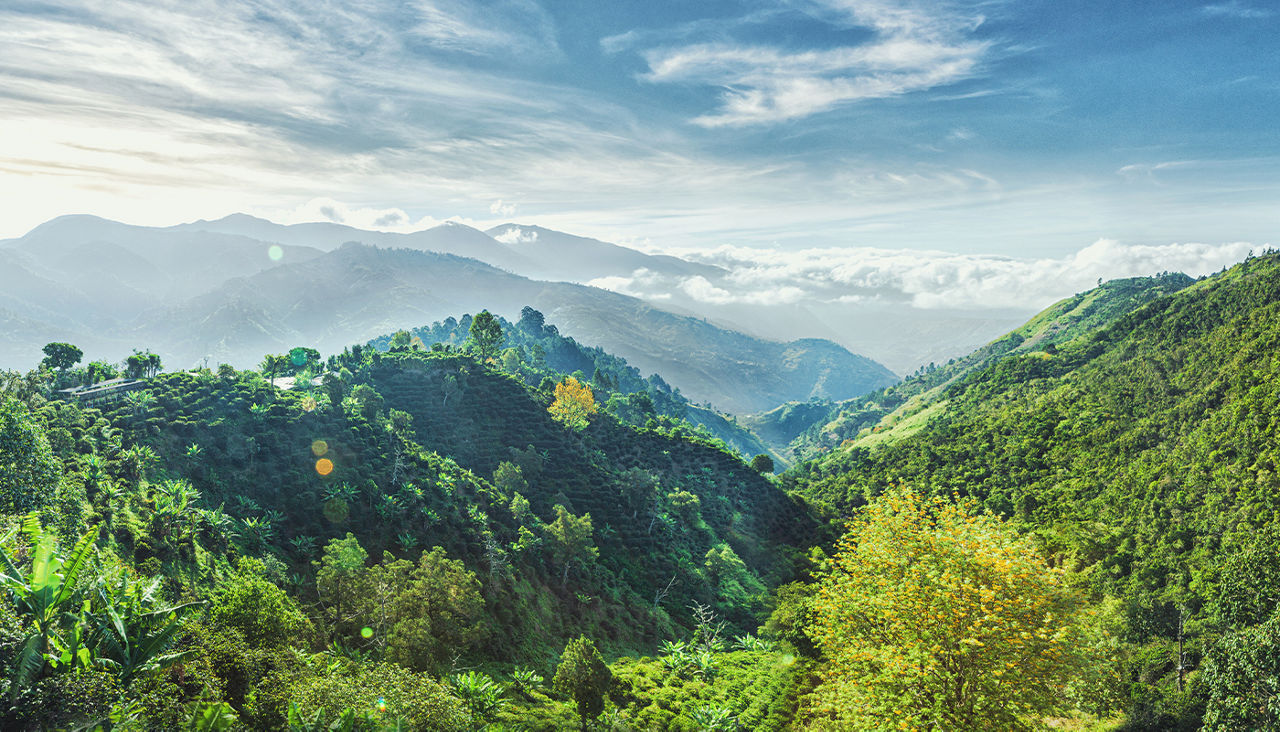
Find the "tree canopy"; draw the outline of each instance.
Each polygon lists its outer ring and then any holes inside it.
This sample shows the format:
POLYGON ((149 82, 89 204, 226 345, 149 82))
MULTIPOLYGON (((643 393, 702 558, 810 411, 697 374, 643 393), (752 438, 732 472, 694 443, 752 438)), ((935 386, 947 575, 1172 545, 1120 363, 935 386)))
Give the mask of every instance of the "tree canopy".
POLYGON ((1064 691, 1068 680, 1085 677, 1094 658, 1080 598, 1067 585, 1064 570, 1048 567, 1034 544, 993 515, 979 511, 974 501, 924 497, 897 487, 859 511, 825 573, 812 606, 815 617, 811 632, 818 646, 830 660, 829 671, 819 697, 839 727, 862 730, 911 728, 968 730, 1023 728, 1041 716, 1070 706, 1064 691))
POLYGON ((570 376, 555 386, 555 400, 548 410, 556 420, 575 430, 583 429, 589 424, 590 416, 596 414, 598 410, 591 387, 570 376))
POLYGON ((574 700, 585 729, 587 720, 596 718, 604 710, 604 697, 612 681, 612 673, 601 657, 593 642, 585 637, 580 637, 569 642, 564 651, 553 680, 553 688, 559 693, 570 696, 574 700))
POLYGON ((472 319, 470 327, 468 342, 471 347, 482 360, 487 360, 496 356, 503 343, 503 333, 500 323, 488 310, 483 310, 472 319))
POLYGON ((82 350, 76 346, 69 343, 54 342, 46 344, 42 349, 46 356, 42 363, 51 368, 65 371, 81 361, 83 354, 82 350))

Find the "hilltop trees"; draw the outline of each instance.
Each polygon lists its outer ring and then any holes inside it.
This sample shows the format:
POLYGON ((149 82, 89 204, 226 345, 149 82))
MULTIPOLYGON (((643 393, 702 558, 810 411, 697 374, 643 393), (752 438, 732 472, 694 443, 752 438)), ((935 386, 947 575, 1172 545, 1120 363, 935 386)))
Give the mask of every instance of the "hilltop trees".
POLYGON ((503 341, 503 334, 501 326, 496 318, 488 310, 483 310, 472 319, 469 331, 468 343, 483 362, 497 355, 503 341))
POLYGON ((69 343, 55 342, 43 346, 42 351, 46 354, 46 358, 42 360, 42 364, 49 367, 64 372, 81 361, 83 354, 81 349, 69 343))
POLYGON ((140 352, 135 349, 133 353, 125 359, 126 377, 133 379, 154 377, 163 367, 160 357, 149 350, 140 352))
POLYGON ((897 487, 859 512, 822 580, 812 606, 815 618, 810 633, 830 661, 828 678, 818 692, 825 711, 846 728, 863 730, 908 727, 936 729, 1020 729, 1026 721, 1067 706, 1062 691, 1067 681, 1088 679, 1090 636, 1083 626, 1081 602, 1065 583, 1064 570, 1048 567, 1033 544, 991 514, 979 512, 974 502, 924 497, 897 487))
POLYGON ((518 325, 527 332, 533 335, 540 335, 545 325, 545 319, 543 314, 539 311, 530 306, 524 306, 521 311, 518 325))

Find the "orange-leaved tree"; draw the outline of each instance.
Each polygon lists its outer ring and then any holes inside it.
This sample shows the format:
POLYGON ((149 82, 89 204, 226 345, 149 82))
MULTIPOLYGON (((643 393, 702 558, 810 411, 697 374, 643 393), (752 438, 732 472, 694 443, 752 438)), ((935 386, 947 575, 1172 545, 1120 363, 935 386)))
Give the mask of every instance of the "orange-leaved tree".
POLYGON ((555 400, 548 410, 556 420, 575 430, 584 429, 588 424, 590 416, 598 412, 591 387, 579 381, 575 378, 570 376, 555 386, 555 400))
POLYGON ((814 621, 809 633, 828 660, 816 710, 833 727, 863 730, 883 729, 1012 730, 1034 727, 1042 717, 1073 706, 1066 690, 1098 678, 1106 652, 1097 625, 1061 569, 1048 566, 1033 542, 970 500, 927 498, 901 487, 892 489, 860 510, 823 574, 813 605, 814 621))

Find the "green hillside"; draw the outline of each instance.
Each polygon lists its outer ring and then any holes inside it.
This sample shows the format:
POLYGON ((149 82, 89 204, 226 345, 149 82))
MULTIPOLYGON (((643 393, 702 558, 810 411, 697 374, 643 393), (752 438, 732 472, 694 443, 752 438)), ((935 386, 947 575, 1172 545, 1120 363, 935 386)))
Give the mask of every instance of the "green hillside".
MULTIPOLYGON (((1003 356, 960 375, 917 378, 902 416, 787 474, 786 485, 845 514, 898 483, 941 496, 969 496, 1033 534, 1057 562, 1078 573, 1096 599, 1116 598, 1120 636, 1126 641, 1123 674, 1134 685, 1126 695, 1131 729, 1198 729, 1207 691, 1199 675, 1216 651, 1269 617, 1277 602, 1274 588, 1280 496, 1275 475, 1280 446, 1280 258, 1269 254, 1192 285, 1171 279, 1170 293, 1149 300, 1097 330, 1087 330, 1093 316, 1106 322, 1105 290, 1063 302, 1002 341, 1023 339, 1003 356), (1179 641, 1184 672, 1177 672, 1179 641)), ((1121 305, 1124 310, 1157 292, 1149 288, 1121 305)))
MULTIPOLYGON (((692 429, 705 437, 722 441, 729 447, 747 457, 764 453, 781 461, 758 437, 734 418, 705 405, 696 405, 656 373, 646 377, 624 359, 597 348, 582 345, 572 338, 561 335, 555 325, 545 323, 543 314, 527 306, 520 321, 514 324, 496 316, 502 330, 502 351, 495 361, 503 371, 518 377, 531 387, 539 386, 544 378, 560 379, 566 375, 573 375, 584 383, 589 382, 599 402, 614 418, 636 427, 658 427, 692 429)), ((456 348, 464 348, 470 335, 472 316, 468 314, 458 319, 450 318, 404 332, 407 337, 420 339, 423 348, 439 344, 456 348)), ((369 342, 375 348, 384 352, 392 348, 393 334, 388 334, 369 342)))
MULTIPOLYGON (((653 651, 661 642, 689 635, 696 624, 689 608, 702 607, 725 623, 724 632, 751 632, 768 613, 768 590, 797 576, 799 550, 824 534, 805 510, 723 446, 676 427, 634 428, 600 412, 581 430, 559 423, 548 410, 554 396, 453 350, 380 352, 356 346, 330 359, 323 385, 307 386, 315 360, 272 366, 277 372, 300 371, 299 386, 284 392, 256 373, 224 368, 163 374, 100 410, 48 397, 48 380, 71 379, 47 370, 4 381, 5 468, 0 482, 7 515, 37 509, 65 547, 92 526, 98 560, 126 575, 160 578, 162 591, 141 608, 191 601, 210 604, 176 638, 179 647, 210 659, 198 672, 190 663, 169 667, 204 679, 194 685, 170 672, 149 676, 146 689, 134 688, 142 728, 161 728, 204 704, 222 704, 254 729, 282 724, 292 700, 307 714, 359 707, 325 700, 359 698, 359 678, 386 673, 448 707, 467 693, 434 685, 478 664, 524 664, 549 676, 569 639, 588 636, 609 656, 653 651), (265 582, 288 590, 267 608, 223 607, 265 582), (288 638, 257 638, 260 625, 294 627, 288 638), (322 654, 299 666, 296 653, 322 654), (13 472, 31 459, 40 470, 13 472)), ((65 684, 55 665, 35 674, 36 685, 15 682, 5 728, 82 720, 71 701, 40 717, 40 700, 65 684)), ((118 677, 96 672, 82 704, 99 709, 118 677)), ((12 666, 21 624, 0 645, 0 665, 12 666)), ((405 700, 399 714, 410 721, 427 712, 405 700)), ((0 532, 0 546, 21 547, 20 538, 0 532)), ((562 708, 541 695, 550 719, 562 708)))
POLYGON ((912 419, 928 404, 938 399, 943 388, 970 373, 1005 357, 1052 349, 1113 321, 1147 303, 1191 285, 1194 280, 1182 273, 1167 273, 1156 276, 1121 279, 1100 283, 1098 287, 1055 303, 1024 325, 972 353, 940 365, 930 363, 905 380, 862 397, 836 403, 818 402, 784 405, 770 412, 745 418, 744 422, 779 452, 800 459, 810 459, 850 440, 869 438, 880 441, 883 436, 870 437, 893 429, 900 423, 912 420, 909 429, 920 422, 912 419))
POLYGON ((77 365, 79 348, 50 343, 38 369, 0 378, 0 727, 6 729, 693 730, 894 729, 1256 730, 1277 728, 1280 579, 1280 256, 1269 254, 1198 282, 1173 275, 1111 283, 1062 303, 973 355, 924 372, 857 405, 791 404, 770 414, 775 438, 819 418, 857 429, 822 455, 773 479, 692 420, 701 414, 676 391, 612 356, 562 337, 531 308, 514 325, 483 313, 381 338, 327 357, 307 347, 265 357, 260 372, 223 367, 161 374, 155 355, 132 355, 114 392, 65 394, 58 389, 116 376, 112 364, 77 365))

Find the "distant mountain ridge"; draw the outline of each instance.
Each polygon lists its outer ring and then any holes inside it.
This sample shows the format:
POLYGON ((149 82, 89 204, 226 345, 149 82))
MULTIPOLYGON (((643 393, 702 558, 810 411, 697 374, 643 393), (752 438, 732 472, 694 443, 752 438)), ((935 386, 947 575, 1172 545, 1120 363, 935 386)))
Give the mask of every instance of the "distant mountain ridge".
POLYGON ((0 302, 15 330, 0 339, 0 364, 26 368, 38 361, 45 331, 80 344, 93 357, 121 358, 132 347, 153 347, 171 364, 183 367, 205 361, 250 365, 266 354, 304 343, 328 352, 403 328, 417 327, 451 315, 488 309, 514 320, 523 305, 533 305, 581 342, 617 354, 646 373, 659 373, 692 400, 737 413, 760 411, 789 400, 848 398, 897 381, 893 372, 834 343, 814 339, 785 343, 759 339, 613 292, 577 284, 530 279, 514 270, 538 260, 551 267, 563 239, 581 276, 641 263, 698 271, 699 266, 541 229, 542 245, 527 257, 481 231, 455 223, 412 234, 366 232, 335 224, 279 225, 244 215, 165 228, 137 227, 88 216, 67 216, 49 222, 0 248, 13 265, 0 271, 0 302), (482 262, 480 254, 505 261, 482 262))

